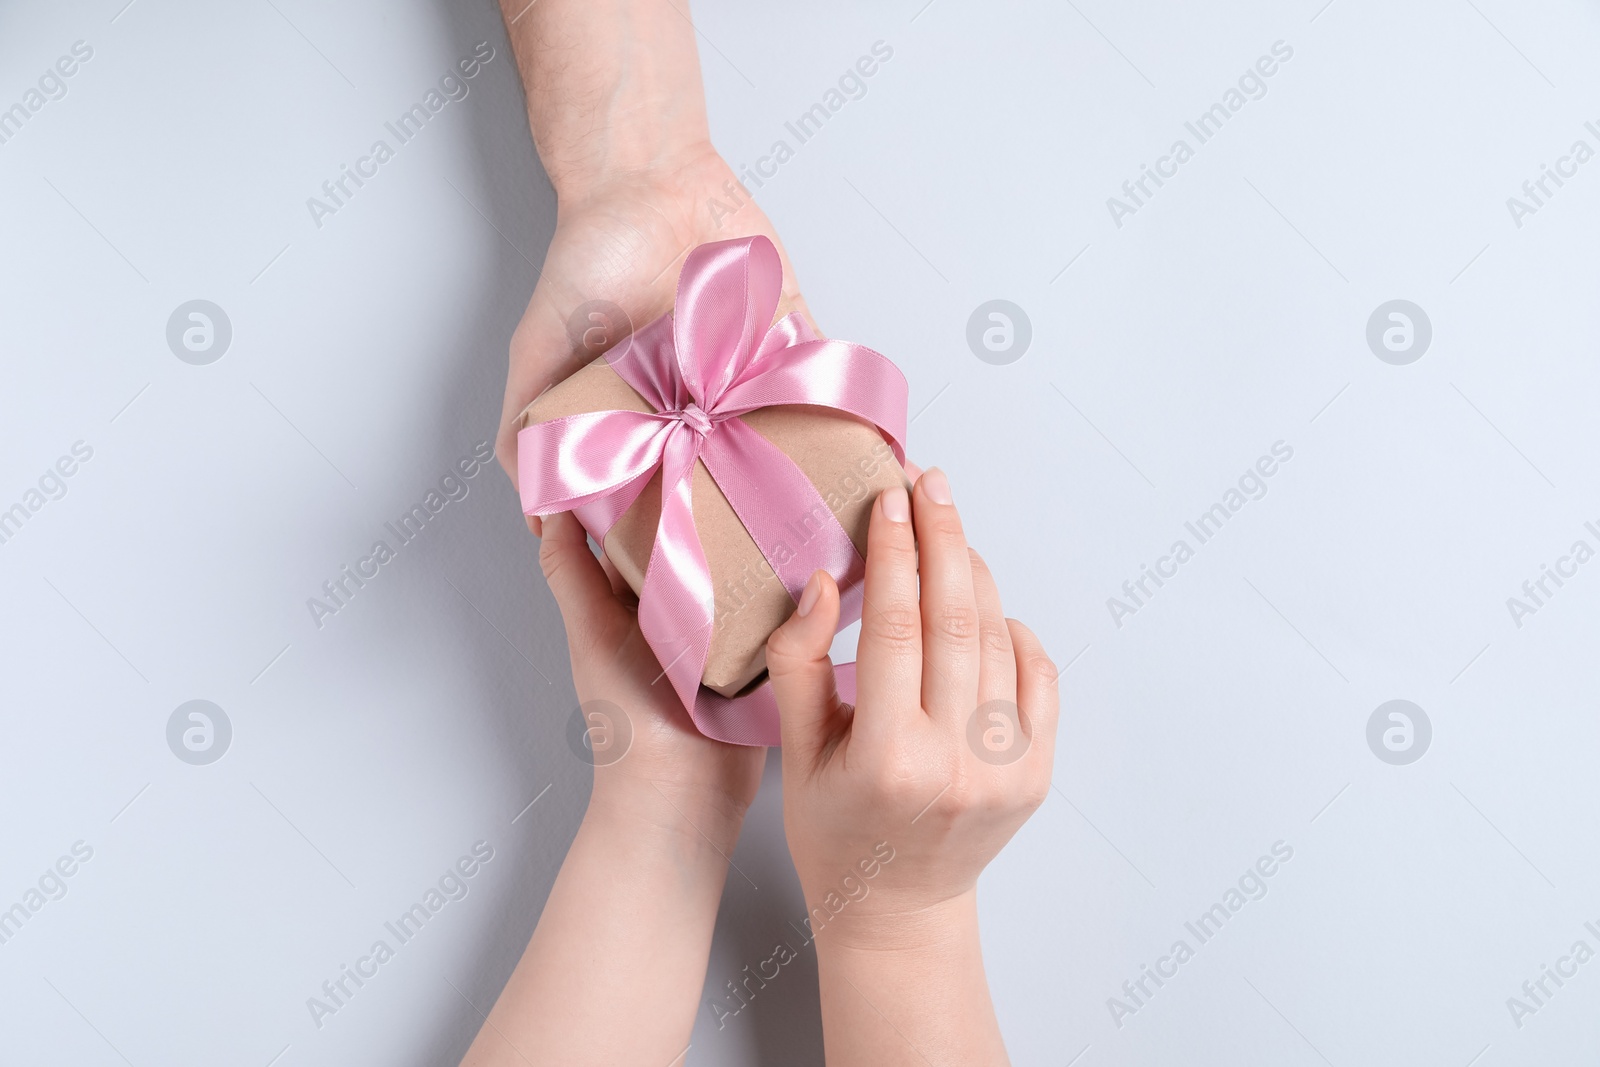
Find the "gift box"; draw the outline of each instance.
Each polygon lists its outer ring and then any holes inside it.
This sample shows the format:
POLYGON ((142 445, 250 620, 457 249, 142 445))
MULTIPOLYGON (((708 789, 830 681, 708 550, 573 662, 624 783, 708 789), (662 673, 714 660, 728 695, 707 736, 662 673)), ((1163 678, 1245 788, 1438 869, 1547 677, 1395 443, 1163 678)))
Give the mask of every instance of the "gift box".
MULTIPOLYGON (((765 672, 765 640, 789 615, 796 604, 705 466, 696 461, 693 486, 694 524, 711 573, 715 618, 701 684, 724 696, 732 697, 765 672)), ((864 556, 871 506, 881 489, 909 484, 890 447, 873 426, 821 407, 767 407, 742 416, 745 423, 791 459, 813 485, 858 552, 864 556)), ((523 413, 523 426, 599 410, 653 411, 602 356, 544 394, 523 413)), ((620 575, 636 593, 641 590, 660 521, 662 473, 658 470, 604 538, 602 547, 620 575)), ((777 550, 787 554, 819 534, 820 518, 807 503, 795 502, 781 522, 785 537, 777 550)))
POLYGON ((903 467, 906 382, 887 357, 850 342, 818 339, 798 314, 774 321, 782 270, 770 240, 756 237, 703 245, 689 253, 673 312, 644 327, 540 396, 523 412, 518 441, 520 489, 528 515, 573 510, 640 600, 640 626, 695 723, 708 736, 744 744, 775 744, 777 714, 763 681, 766 638, 788 617, 812 572, 826 568, 841 585, 842 627, 859 616, 863 557, 871 506, 881 490, 909 484, 903 467))

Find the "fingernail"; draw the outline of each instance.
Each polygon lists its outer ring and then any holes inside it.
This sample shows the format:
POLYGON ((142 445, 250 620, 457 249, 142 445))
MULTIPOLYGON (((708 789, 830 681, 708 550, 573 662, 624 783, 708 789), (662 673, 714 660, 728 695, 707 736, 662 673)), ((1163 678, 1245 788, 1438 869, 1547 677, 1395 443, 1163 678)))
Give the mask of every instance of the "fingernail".
POLYGON ((821 584, 819 577, 814 574, 803 589, 801 597, 798 602, 796 611, 799 616, 804 617, 808 615, 815 606, 820 596, 821 584))
POLYGON ((908 522, 910 518, 909 499, 904 487, 896 486, 884 491, 882 495, 882 508, 886 518, 894 522, 908 522))
POLYGON ((946 475, 938 468, 930 468, 923 473, 920 483, 929 499, 935 503, 943 505, 949 505, 953 503, 950 487, 946 475))

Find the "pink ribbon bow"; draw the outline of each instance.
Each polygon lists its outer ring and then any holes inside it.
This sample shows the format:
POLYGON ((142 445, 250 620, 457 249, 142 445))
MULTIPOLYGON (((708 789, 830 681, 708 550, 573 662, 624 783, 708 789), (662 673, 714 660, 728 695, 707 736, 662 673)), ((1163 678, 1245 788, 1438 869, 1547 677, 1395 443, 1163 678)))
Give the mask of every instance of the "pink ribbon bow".
MULTIPOLYGON (((520 492, 526 515, 573 511, 600 543, 659 468, 663 473, 661 517, 639 598, 640 628, 700 732, 737 745, 776 745, 780 738, 777 708, 768 684, 732 699, 700 687, 715 619, 712 578, 694 522, 692 488, 696 460, 702 462, 793 599, 797 600, 814 570, 827 569, 841 588, 841 626, 860 616, 863 560, 818 491, 792 460, 738 417, 761 407, 800 404, 831 407, 873 423, 886 437, 903 465, 908 385, 889 359, 859 344, 819 339, 797 313, 770 325, 781 293, 781 261, 768 238, 757 236, 700 245, 689 254, 678 283, 674 312, 637 331, 607 356, 612 367, 656 412, 616 410, 584 413, 527 426, 518 435, 520 492), (821 532, 797 547, 786 542, 785 521, 797 513, 821 519, 821 532)), ((837 669, 841 698, 853 700, 853 663, 837 669)))

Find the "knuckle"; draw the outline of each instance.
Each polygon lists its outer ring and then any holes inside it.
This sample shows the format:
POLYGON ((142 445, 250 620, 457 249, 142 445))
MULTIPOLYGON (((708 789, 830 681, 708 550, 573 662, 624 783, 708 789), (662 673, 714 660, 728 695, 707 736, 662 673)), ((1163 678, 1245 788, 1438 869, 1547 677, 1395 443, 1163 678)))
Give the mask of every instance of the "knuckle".
POLYGON ((920 634, 920 620, 916 611, 908 606, 897 605, 879 609, 871 616, 871 632, 875 639, 896 649, 908 649, 918 642, 920 634))
POLYGON ((1020 801, 1025 810, 1031 813, 1039 808, 1048 797, 1051 787, 1050 779, 1045 774, 1034 774, 1027 777, 1020 789, 1020 801))
POLYGON ((793 647, 792 640, 785 627, 780 626, 769 636, 766 646, 769 668, 775 669, 786 665, 788 660, 792 658, 793 647))
POLYGON ((1012 645, 1008 634, 1003 627, 986 625, 981 627, 981 649, 986 657, 1002 658, 1013 654, 1012 645))
POLYGON ((766 665, 769 678, 775 681, 779 681, 787 679, 796 673, 798 665, 796 658, 788 655, 778 646, 776 638, 770 639, 767 648, 766 665))
POLYGON ((1042 795, 1035 800, 1031 786, 1012 786, 997 792, 990 800, 984 814, 993 825, 1003 826, 1012 832, 1031 815, 1043 801, 1042 795))
POLYGON ((1058 670, 1049 656, 1042 651, 1034 650, 1025 657, 1022 667, 1024 674, 1037 686, 1048 691, 1056 686, 1058 670))
POLYGON ((980 820, 986 820, 994 814, 996 798, 993 790, 988 788, 977 778, 964 772, 957 772, 951 776, 949 789, 942 795, 938 806, 944 809, 949 815, 975 817, 980 820))
POLYGON ((870 781, 868 789, 868 802, 874 810, 895 811, 912 802, 914 791, 910 784, 914 779, 908 776, 909 768, 891 758, 878 766, 870 781))
POLYGON ((1018 802, 1013 792, 993 790, 972 798, 968 808, 973 817, 984 825, 992 827, 1003 825, 1011 821, 1009 817, 1014 811, 1018 802))
POLYGON ((897 796, 910 794, 916 791, 916 787, 922 777, 922 771, 918 763, 907 751, 896 751, 889 756, 881 768, 879 783, 882 788, 897 796))
POLYGON ((808 658, 797 645, 796 638, 785 628, 781 627, 769 637, 767 645, 767 665, 769 673, 776 677, 784 677, 797 672, 808 658))
POLYGON ((937 509, 944 513, 930 516, 924 521, 919 531, 922 536, 929 539, 949 542, 956 541, 964 541, 963 527, 960 519, 953 509, 937 509))
POLYGON ((932 625, 940 635, 954 642, 965 644, 973 642, 977 638, 979 631, 979 617, 975 608, 969 605, 944 605, 936 610, 932 625))
POLYGON ((544 538, 540 544, 539 559, 541 570, 546 580, 553 588, 557 583, 557 576, 571 563, 564 554, 556 538, 544 538))
POLYGON ((546 539, 540 544, 539 561, 541 571, 547 583, 553 587, 556 583, 556 577, 564 565, 552 540, 546 539))
POLYGON ((875 523, 869 529, 867 562, 894 570, 902 570, 915 568, 915 551, 907 534, 895 529, 889 529, 890 523, 875 523))
POLYGON ((926 803, 937 789, 929 790, 927 786, 930 774, 926 759, 911 746, 903 743, 896 743, 884 749, 873 759, 870 770, 870 778, 875 799, 889 806, 915 802, 916 806, 926 803))

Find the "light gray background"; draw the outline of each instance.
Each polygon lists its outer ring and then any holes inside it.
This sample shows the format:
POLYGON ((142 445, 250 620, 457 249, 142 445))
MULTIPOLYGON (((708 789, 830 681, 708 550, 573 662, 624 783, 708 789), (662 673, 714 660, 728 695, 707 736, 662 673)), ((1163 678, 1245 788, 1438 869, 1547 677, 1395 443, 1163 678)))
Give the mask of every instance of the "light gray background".
MULTIPOLYGON (((1600 161, 1590 163, 1519 229, 1505 202, 1600 120, 1600 17, 1593 3, 1382 2, 741 4, 706 0, 695 9, 716 142, 734 165, 751 164, 878 39, 894 56, 757 195, 779 226, 822 327, 892 354, 911 378, 914 458, 943 465, 1008 601, 1065 667, 1056 791, 982 880, 990 983, 1017 1064, 1549 1064, 1600 1049, 1600 962, 1590 962, 1518 1029, 1505 1002, 1600 921, 1595 706, 1600 564, 1587 565, 1519 629, 1505 603, 1599 519, 1595 263, 1600 161), (1139 212, 1116 227, 1105 203, 1281 39, 1294 58, 1139 212), (1121 628, 1105 604, 1280 439, 1294 459, 1121 628), (1106 1005, 1280 839, 1294 859, 1121 1028, 1106 1005), (1419 763, 1390 767, 1367 748, 1368 715, 1394 697, 1425 708, 1435 736, 1419 763), (1020 362, 991 367, 966 347, 968 314, 995 297, 1026 309, 1034 341, 1020 362), (1424 307, 1435 334, 1421 361, 1392 367, 1366 347, 1368 315, 1396 297, 1424 307)), ((0 507, 10 507, 80 439, 94 456, 1 550, 4 775, 0 777, 0 908, 12 905, 79 839, 94 855, 0 952, 0 1061, 9 1064, 447 1064, 459 1057, 523 947, 586 799, 588 774, 563 740, 572 698, 561 632, 508 484, 490 470, 320 630, 305 603, 494 429, 507 343, 553 226, 553 197, 531 150, 514 66, 491 3, 102 0, 0 7, 0 108, 80 39, 95 55, 0 153, 0 507), (304 203, 480 39, 497 49, 481 76, 320 230, 304 203), (320 1031, 305 1002, 480 839, 496 858, 320 1031), (211 366, 180 363, 164 342, 168 314, 195 297, 227 310, 233 345, 211 366), (172 709, 200 697, 226 709, 232 748, 209 767, 180 763, 164 740, 172 709)), ((782 842, 774 763, 730 875, 704 999, 763 957, 805 911, 782 842)), ((814 958, 808 951, 722 1031, 703 1009, 688 1064, 819 1064, 814 958)))

